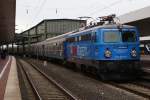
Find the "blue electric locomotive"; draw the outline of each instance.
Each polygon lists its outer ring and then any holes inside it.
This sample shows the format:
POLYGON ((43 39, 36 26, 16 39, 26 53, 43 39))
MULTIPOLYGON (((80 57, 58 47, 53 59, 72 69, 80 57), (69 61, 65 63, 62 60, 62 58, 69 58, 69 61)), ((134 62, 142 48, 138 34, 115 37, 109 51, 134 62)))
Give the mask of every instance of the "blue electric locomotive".
POLYGON ((80 66, 83 71, 92 70, 96 70, 97 74, 102 77, 106 76, 108 77, 112 77, 112 75, 117 75, 114 77, 119 77, 126 76, 125 74, 129 75, 136 74, 140 71, 140 66, 139 59, 140 61, 139 38, 139 33, 136 27, 132 26, 124 25, 111 24, 107 25, 104 25, 91 28, 81 31, 71 34, 66 37, 66 45, 65 49, 66 54, 66 58, 68 62, 72 62, 80 66))

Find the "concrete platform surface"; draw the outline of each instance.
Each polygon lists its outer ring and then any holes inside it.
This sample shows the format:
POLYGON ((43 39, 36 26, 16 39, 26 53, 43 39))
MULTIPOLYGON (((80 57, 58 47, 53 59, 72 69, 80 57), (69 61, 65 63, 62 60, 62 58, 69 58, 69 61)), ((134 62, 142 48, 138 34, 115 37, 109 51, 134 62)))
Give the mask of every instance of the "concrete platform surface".
POLYGON ((145 61, 149 61, 150 59, 150 55, 141 55, 141 60, 145 61))
POLYGON ((16 59, 13 57, 12 56, 12 61, 10 71, 8 78, 8 79, 5 92, 4 99, 5 100, 21 100, 21 95, 20 91, 18 78, 17 71, 16 59))

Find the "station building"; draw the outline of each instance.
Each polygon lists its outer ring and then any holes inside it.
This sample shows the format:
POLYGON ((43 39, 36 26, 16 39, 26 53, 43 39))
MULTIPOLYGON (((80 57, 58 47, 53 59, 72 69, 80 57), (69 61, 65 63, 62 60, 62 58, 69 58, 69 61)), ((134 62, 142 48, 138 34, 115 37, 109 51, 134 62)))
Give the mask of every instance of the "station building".
POLYGON ((68 19, 47 19, 40 22, 40 23, 33 27, 21 33, 20 36, 24 37, 24 39, 23 39, 25 44, 29 42, 30 41, 32 43, 39 42, 44 40, 48 38, 54 37, 58 35, 59 35, 75 30, 80 28, 86 26, 86 20, 69 19, 68 19))

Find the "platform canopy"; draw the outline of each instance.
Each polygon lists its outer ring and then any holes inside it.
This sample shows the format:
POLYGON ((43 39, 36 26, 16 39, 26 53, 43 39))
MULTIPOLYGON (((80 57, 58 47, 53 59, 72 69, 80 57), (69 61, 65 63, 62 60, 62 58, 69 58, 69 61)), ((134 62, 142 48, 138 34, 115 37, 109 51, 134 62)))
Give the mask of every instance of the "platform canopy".
POLYGON ((16 7, 16 0, 0 0, 0 45, 3 44, 9 43, 13 41, 14 40, 15 28, 15 23, 16 7))
POLYGON ((150 24, 150 6, 144 8, 128 13, 121 16, 119 16, 119 18, 121 22, 122 23, 131 25, 136 26, 137 26, 138 30, 139 29, 141 37, 142 36, 150 36, 150 26, 149 28, 150 24))

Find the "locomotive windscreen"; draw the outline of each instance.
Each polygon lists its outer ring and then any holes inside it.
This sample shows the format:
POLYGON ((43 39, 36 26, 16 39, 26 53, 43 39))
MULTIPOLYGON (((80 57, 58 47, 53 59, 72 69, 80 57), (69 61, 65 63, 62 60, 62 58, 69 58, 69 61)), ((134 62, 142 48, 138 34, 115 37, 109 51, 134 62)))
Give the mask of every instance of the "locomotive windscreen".
POLYGON ((111 43, 116 42, 120 42, 120 33, 116 31, 117 32, 104 32, 104 42, 113 42, 111 43))
POLYGON ((135 42, 136 40, 136 35, 134 31, 123 31, 122 34, 122 41, 125 42, 135 42))

